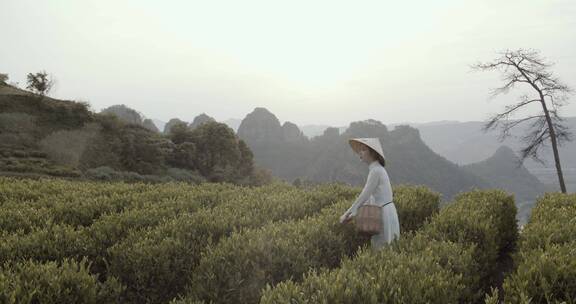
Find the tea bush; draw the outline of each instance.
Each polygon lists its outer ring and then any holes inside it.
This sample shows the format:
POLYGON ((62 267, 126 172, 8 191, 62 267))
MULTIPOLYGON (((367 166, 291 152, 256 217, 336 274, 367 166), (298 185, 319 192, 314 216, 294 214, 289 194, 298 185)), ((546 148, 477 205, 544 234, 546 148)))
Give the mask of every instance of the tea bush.
POLYGON ((477 190, 466 193, 460 194, 451 205, 446 206, 439 215, 433 218, 425 233, 436 239, 448 240, 464 244, 475 244, 476 248, 474 252, 475 259, 481 267, 477 274, 481 283, 480 290, 486 290, 494 283, 492 279, 496 270, 497 263, 500 257, 509 252, 514 248, 518 234, 515 216, 515 206, 512 197, 500 190, 482 191, 477 190))
POLYGON ((28 304, 41 303, 46 304, 55 303, 120 303, 120 297, 123 287, 118 281, 111 277, 101 283, 97 277, 89 273, 89 265, 85 259, 78 262, 66 259, 59 263, 53 262, 41 263, 30 261, 25 261, 10 265, 6 264, 0 268, 0 303, 24 303, 28 304))
POLYGON ((153 301, 168 301, 184 290, 186 279, 197 265, 202 253, 209 244, 218 242, 221 238, 228 237, 235 231, 259 227, 275 221, 301 218, 319 211, 323 208, 343 198, 350 198, 357 193, 357 189, 335 185, 324 185, 308 191, 294 189, 280 193, 268 190, 262 196, 236 202, 232 205, 222 205, 209 210, 205 209, 192 214, 183 214, 154 228, 131 234, 124 240, 109 248, 110 264, 110 271, 128 286, 127 297, 134 301, 142 301, 146 299, 153 301))
MULTIPOLYGON (((368 237, 360 236, 351 225, 340 225, 339 218, 352 203, 345 200, 326 208, 318 215, 297 221, 290 221, 278 224, 274 223, 242 234, 235 234, 205 251, 199 265, 192 274, 189 293, 194 297, 217 303, 257 303, 260 296, 260 291, 267 284, 275 284, 291 277, 298 279, 310 268, 336 268, 343 257, 352 255, 358 247, 369 241, 368 237)), ((394 189, 396 205, 399 213, 400 221, 404 223, 404 230, 411 231, 420 228, 425 221, 438 211, 439 195, 423 187, 411 187, 403 186, 394 189)))
POLYGON ((399 240, 377 253, 368 250, 360 252, 354 259, 344 261, 341 268, 308 275, 300 284, 291 280, 283 282, 275 286, 268 286, 263 293, 260 303, 452 303, 475 302, 479 300, 489 285, 492 268, 500 253, 507 253, 504 248, 513 248, 515 233, 509 233, 507 229, 516 229, 513 198, 500 191, 475 191, 470 193, 461 195, 451 204, 442 209, 423 229, 415 234, 405 235, 399 240))
POLYGON ((548 193, 538 199, 528 223, 522 233, 519 244, 519 249, 513 258, 516 266, 515 271, 506 277, 503 285, 505 302, 514 303, 576 303, 576 194, 548 193))

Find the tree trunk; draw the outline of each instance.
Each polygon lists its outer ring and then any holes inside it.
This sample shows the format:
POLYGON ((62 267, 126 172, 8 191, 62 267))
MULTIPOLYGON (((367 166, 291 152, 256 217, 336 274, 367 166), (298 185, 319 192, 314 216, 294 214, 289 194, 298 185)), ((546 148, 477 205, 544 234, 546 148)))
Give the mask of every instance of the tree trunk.
POLYGON ((564 181, 560 160, 557 144, 555 131, 553 127, 552 121, 549 114, 543 94, 539 91, 540 96, 543 109, 547 122, 551 140, 554 157, 558 178, 561 190, 562 193, 566 193, 566 187, 564 181))

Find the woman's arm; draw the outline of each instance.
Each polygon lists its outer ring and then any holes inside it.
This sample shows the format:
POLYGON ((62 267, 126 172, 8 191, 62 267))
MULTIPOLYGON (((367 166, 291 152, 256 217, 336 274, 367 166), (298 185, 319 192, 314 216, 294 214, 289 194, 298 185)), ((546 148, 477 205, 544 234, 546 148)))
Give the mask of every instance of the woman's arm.
POLYGON ((347 210, 345 214, 347 213, 351 213, 351 216, 355 216, 359 207, 367 201, 376 188, 378 184, 379 180, 377 172, 375 170, 371 170, 368 175, 366 183, 362 191, 356 200, 351 207, 347 210))

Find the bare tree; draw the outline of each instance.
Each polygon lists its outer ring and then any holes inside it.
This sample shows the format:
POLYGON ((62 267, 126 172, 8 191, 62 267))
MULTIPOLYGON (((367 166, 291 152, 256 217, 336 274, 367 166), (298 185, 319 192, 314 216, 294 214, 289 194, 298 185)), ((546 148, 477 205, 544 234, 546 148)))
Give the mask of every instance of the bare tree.
POLYGON ((519 102, 506 106, 503 112, 491 116, 488 122, 484 126, 482 130, 486 131, 500 127, 501 131, 500 136, 501 141, 510 135, 510 130, 516 126, 530 122, 527 132, 520 140, 526 145, 521 151, 521 162, 529 157, 544 164, 538 153, 540 148, 546 145, 548 138, 551 143, 561 192, 566 193, 566 189, 563 176, 558 149, 562 142, 572 140, 572 135, 568 128, 563 123, 563 119, 557 111, 568 102, 568 97, 572 92, 571 88, 561 82, 558 78, 554 77, 550 70, 551 64, 541 57, 538 51, 521 49, 513 51, 507 50, 500 53, 498 58, 491 62, 483 63, 477 63, 471 67, 475 70, 487 71, 496 70, 501 72, 504 85, 492 90, 492 96, 506 94, 517 85, 526 87, 530 93, 520 96, 519 102), (512 119, 518 110, 527 108, 531 104, 539 104, 542 108, 535 114, 527 115, 519 119, 512 119))
POLYGON ((6 74, 0 73, 0 83, 6 83, 8 80, 9 79, 8 74, 6 74))
POLYGON ((49 92, 52 87, 54 83, 53 77, 49 76, 46 71, 35 73, 29 73, 27 76, 27 86, 26 88, 42 96, 44 96, 49 92))

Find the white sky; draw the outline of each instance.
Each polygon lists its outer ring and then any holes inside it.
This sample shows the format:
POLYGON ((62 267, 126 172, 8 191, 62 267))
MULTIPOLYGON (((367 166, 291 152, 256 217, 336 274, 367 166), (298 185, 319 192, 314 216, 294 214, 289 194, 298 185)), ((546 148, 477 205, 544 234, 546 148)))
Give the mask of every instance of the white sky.
MULTIPOLYGON (((52 97, 89 101, 94 110, 121 103, 136 109, 147 117, 166 121, 174 116, 189 121, 203 112, 219 120, 244 117, 256 107, 266 107, 282 121, 291 121, 300 125, 309 124, 347 125, 352 121, 372 118, 388 123, 448 120, 481 120, 501 109, 513 96, 488 100, 489 89, 501 83, 497 72, 470 72, 469 64, 494 58, 496 52, 504 49, 535 48, 556 64, 553 71, 566 83, 576 90, 576 0, 506 0, 366 1, 266 0, 156 1, 0 0, 0 73, 8 73, 11 79, 24 86, 26 74, 44 69, 55 76, 57 82, 52 97)), ((576 95, 572 95, 572 103, 561 112, 566 116, 576 116, 576 95)))

